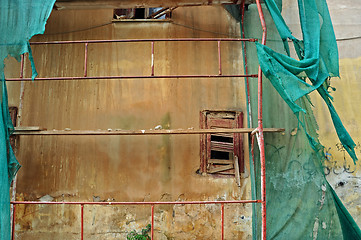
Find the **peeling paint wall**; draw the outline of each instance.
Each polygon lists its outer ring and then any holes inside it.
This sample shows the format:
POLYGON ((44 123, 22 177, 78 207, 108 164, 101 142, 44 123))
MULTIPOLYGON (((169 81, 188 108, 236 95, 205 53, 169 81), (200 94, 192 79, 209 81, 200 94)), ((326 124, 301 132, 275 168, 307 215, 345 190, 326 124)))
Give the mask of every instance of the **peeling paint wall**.
MULTIPOLYGON (((203 177, 196 174, 199 164, 199 135, 185 136, 65 136, 21 137, 17 155, 22 166, 19 174, 17 200, 36 200, 48 194, 57 201, 158 201, 183 200, 250 199, 250 182, 248 178, 243 178, 241 188, 237 188, 234 178, 219 178, 203 177)), ((245 110, 244 86, 243 79, 223 79, 183 79, 179 80, 157 79, 33 82, 25 83, 24 111, 21 117, 24 126, 38 126, 50 129, 149 129, 159 125, 173 129, 193 127, 197 128, 199 124, 199 111, 205 109, 245 110)), ((224 37, 239 36, 239 26, 222 8, 210 7, 180 8, 174 12, 173 23, 111 23, 112 10, 54 11, 49 20, 45 35, 35 37, 32 41, 137 38, 224 37)), ((338 42, 340 57, 340 79, 333 79, 335 106, 346 127, 357 144, 357 155, 361 157, 360 116, 358 109, 360 94, 359 77, 361 73, 361 39, 341 40, 345 38, 358 36, 361 31, 361 16, 360 5, 357 0, 338 1, 329 0, 328 3, 338 42)), ((320 140, 326 147, 325 174, 360 227, 361 184, 360 163, 355 166, 337 141, 327 109, 320 99, 312 96, 312 100, 316 107, 314 111, 320 127, 320 140)), ((155 207, 155 239, 215 239, 220 235, 220 206, 169 206, 155 207)), ((76 206, 19 206, 17 210, 16 233, 19 239, 78 239, 80 232, 80 208, 76 206)), ((217 74, 217 43, 155 43, 155 74, 217 74)), ((118 44, 89 45, 88 75, 133 75, 150 74, 150 43, 118 44)), ((129 231, 144 228, 150 221, 150 207, 87 206, 85 210, 85 239, 123 239, 129 231)), ((82 76, 84 45, 53 46, 32 46, 40 77, 53 76, 82 76)), ((251 205, 236 205, 225 207, 225 239, 251 239, 251 205)), ((242 73, 240 43, 222 43, 222 59, 223 73, 235 74, 242 73)), ((293 14, 297 2, 285 0, 283 13, 296 36, 300 36, 297 14, 293 14)), ((9 104, 19 106, 20 83, 9 83, 9 104)), ((18 77, 20 64, 10 59, 7 63, 6 77, 18 77)), ((30 76, 30 66, 26 63, 26 76, 30 76)), ((323 227, 322 223, 315 221, 315 228, 323 227)))
MULTIPOLYGON (((22 167, 18 174, 17 200, 37 200, 47 194, 57 201, 149 201, 250 199, 250 182, 248 178, 241 179, 241 189, 236 186, 235 178, 220 178, 206 177, 195 173, 200 166, 199 135, 170 136, 22 136, 17 154, 22 167)), ((39 126, 48 130, 69 128, 75 130, 118 129, 151 129, 158 125, 171 129, 184 128, 199 128, 199 111, 206 109, 236 110, 245 112, 244 80, 239 78, 222 78, 218 79, 158 79, 104 80, 26 82, 22 120, 23 126, 39 126)), ((170 38, 195 37, 230 37, 239 36, 239 26, 223 8, 209 7, 178 8, 173 15, 173 23, 167 22, 160 23, 134 22, 103 24, 112 22, 112 10, 53 11, 46 27, 46 35, 34 37, 33 41, 100 39, 170 38), (100 25, 105 26, 88 29, 100 25)), ((155 226, 157 239, 211 239, 220 237, 220 206, 160 206, 155 208, 155 226)), ((18 206, 16 218, 16 235, 22 239, 78 239, 80 231, 80 206, 18 206)), ((155 73, 159 75, 192 74, 218 74, 217 42, 171 42, 155 43, 155 73)), ((125 75, 150 75, 151 43, 105 43, 101 44, 89 44, 88 76, 125 75)), ((139 207, 85 206, 85 239, 106 239, 125 238, 127 232, 144 228, 150 221, 150 207, 139 207)), ((64 45, 32 46, 39 77, 66 76, 83 76, 84 45, 64 45)), ((225 207, 225 236, 229 239, 249 239, 251 235, 251 205, 234 205, 225 207)), ((222 43, 222 62, 223 74, 242 74, 241 43, 222 43)), ((9 83, 10 105, 18 106, 20 83, 9 83)), ((7 77, 18 77, 19 64, 10 59, 7 63, 7 77)), ((25 68, 26 76, 30 76, 30 67, 27 61, 25 68)))

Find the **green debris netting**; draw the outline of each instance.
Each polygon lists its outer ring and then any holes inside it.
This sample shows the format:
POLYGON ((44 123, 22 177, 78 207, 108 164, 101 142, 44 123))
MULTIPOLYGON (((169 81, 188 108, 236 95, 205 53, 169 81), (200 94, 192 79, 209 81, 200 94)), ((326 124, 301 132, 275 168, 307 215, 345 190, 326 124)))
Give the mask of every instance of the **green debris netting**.
POLYGON ((331 21, 326 2, 325 0, 298 0, 299 14, 303 37, 303 41, 297 40, 292 34, 281 15, 281 12, 274 0, 265 0, 266 5, 274 21, 285 47, 286 52, 289 56, 288 38, 292 40, 299 59, 295 59, 283 54, 278 53, 263 45, 257 42, 257 50, 259 63, 265 76, 269 79, 275 88, 299 119, 309 138, 311 146, 317 151, 319 149, 318 142, 309 135, 301 114, 307 114, 305 110, 297 104, 297 100, 316 89, 324 100, 328 107, 338 136, 343 146, 355 162, 357 159, 354 149, 356 145, 344 127, 339 117, 330 100, 332 99, 328 92, 328 84, 326 80, 328 77, 339 76, 338 55, 337 46, 331 21), (310 79, 310 83, 307 83, 306 79, 310 79))
POLYGON ((32 77, 35 78, 37 74, 34 66, 29 43, 29 39, 34 35, 43 33, 45 29, 45 24, 52 10, 55 0, 0 0, 0 68, 1 88, 0 86, 1 102, 0 133, 0 214, 0 239, 10 239, 10 199, 9 192, 10 184, 20 166, 14 155, 13 151, 10 145, 9 138, 13 128, 9 113, 8 104, 7 91, 4 72, 4 61, 9 55, 15 57, 19 62, 21 54, 25 53, 29 53, 29 58, 31 62, 33 73, 32 77))
MULTIPOLYGON (((319 142, 317 133, 318 127, 312 112, 312 105, 308 94, 316 90, 325 101, 330 113, 340 140, 354 161, 357 160, 354 150, 354 144, 332 105, 327 82, 329 77, 338 76, 338 56, 336 42, 325 0, 298 0, 303 39, 302 41, 293 37, 280 13, 282 1, 265 0, 268 10, 264 8, 268 33, 267 47, 257 44, 247 43, 247 52, 249 73, 257 73, 259 63, 265 75, 263 86, 263 113, 264 127, 280 127, 286 129, 284 134, 266 133, 265 137, 267 196, 267 239, 361 239, 361 231, 336 194, 325 178, 323 167, 324 156, 323 147, 319 142), (291 59, 287 39, 292 39, 299 60, 291 59), (259 62, 253 57, 258 54, 259 62)), ((245 14, 245 29, 246 37, 253 38, 261 38, 262 32, 256 5, 250 5, 248 10, 245 14)), ((260 170, 258 152, 250 162, 252 183, 252 194, 254 198, 260 198, 260 170)), ((250 79, 250 89, 252 116, 252 126, 257 126, 257 82, 250 79)), ((261 239, 261 214, 260 205, 254 205, 253 214, 253 239, 261 239)))

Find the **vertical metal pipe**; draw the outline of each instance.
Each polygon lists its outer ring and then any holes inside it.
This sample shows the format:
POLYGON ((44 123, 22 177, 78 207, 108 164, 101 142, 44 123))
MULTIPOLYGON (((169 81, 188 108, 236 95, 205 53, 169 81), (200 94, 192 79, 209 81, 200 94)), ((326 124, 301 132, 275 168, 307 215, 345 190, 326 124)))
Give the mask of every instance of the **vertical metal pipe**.
MULTIPOLYGON (((247 76, 246 79, 247 98, 248 109, 249 115, 249 127, 251 128, 253 127, 252 118, 252 112, 251 105, 250 92, 249 81, 249 77, 247 76)), ((245 5, 245 0, 242 0, 241 9, 241 22, 242 32, 241 30, 242 38, 246 37, 245 36, 244 23, 245 5)), ((248 66, 247 57, 246 46, 246 42, 242 41, 243 48, 244 54, 244 62, 245 72, 248 76, 248 66)))
POLYGON ((11 239, 14 240, 15 238, 15 216, 16 204, 13 204, 12 215, 12 232, 11 239))
MULTIPOLYGON (((258 124, 259 138, 258 136, 260 151, 261 177, 261 192, 262 208, 261 206, 262 212, 262 240, 266 240, 266 183, 266 170, 264 142, 263 127, 263 120, 262 111, 263 103, 262 96, 263 98, 262 77, 262 71, 259 66, 258 73, 258 124)), ((265 45, 266 43, 267 31, 266 24, 260 0, 256 0, 257 7, 262 27, 263 32, 262 37, 262 44, 265 45)))
POLYGON ((221 58, 221 46, 220 48, 221 41, 217 41, 218 53, 218 69, 219 67, 218 71, 219 69, 218 74, 221 75, 222 75, 222 71, 221 58))
POLYGON ((152 41, 151 44, 151 76, 154 76, 154 41, 152 41))
POLYGON ((85 205, 81 204, 81 240, 83 240, 84 232, 84 206, 85 205))
POLYGON ((87 65, 88 61, 88 43, 85 43, 85 51, 84 55, 85 53, 84 57, 85 55, 84 60, 84 77, 87 77, 87 67, 88 63, 87 65))
POLYGON ((224 203, 222 203, 221 206, 221 235, 222 233, 221 239, 224 240, 224 203))
POLYGON ((154 240, 154 205, 152 205, 151 208, 151 240, 154 240))
MULTIPOLYGON (((23 81, 21 81, 21 85, 19 103, 17 121, 17 126, 21 126, 22 121, 21 114, 22 116, 22 112, 24 97, 24 88, 25 82, 23 81)), ((16 196, 17 178, 17 173, 14 177, 12 184, 11 201, 15 201, 16 200, 16 196)), ((21 56, 20 74, 20 78, 23 78, 24 74, 24 66, 25 56, 23 53, 21 56)), ((13 219, 13 217, 15 205, 11 205, 11 210, 10 208, 11 215, 11 219, 13 219)), ((11 228, 14 229, 14 226, 12 221, 11 224, 11 228)), ((15 152, 16 155, 16 149, 13 149, 15 152)))

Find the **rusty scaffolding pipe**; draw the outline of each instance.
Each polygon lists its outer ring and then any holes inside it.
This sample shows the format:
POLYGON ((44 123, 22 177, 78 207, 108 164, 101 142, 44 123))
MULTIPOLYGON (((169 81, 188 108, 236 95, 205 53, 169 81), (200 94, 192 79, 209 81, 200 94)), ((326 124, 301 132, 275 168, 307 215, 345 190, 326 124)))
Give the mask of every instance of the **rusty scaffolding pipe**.
MULTIPOLYGON (((216 74, 218 75, 167 75, 149 76, 143 75, 145 76, 104 76, 88 77, 90 76, 84 77, 51 77, 37 78, 34 80, 39 81, 57 81, 62 80, 66 81, 75 80, 100 80, 121 79, 175 79, 180 78, 178 79, 185 78, 226 78, 237 77, 242 78, 246 77, 253 78, 257 78, 258 76, 257 74, 247 75, 242 74, 232 75, 220 75, 216 74)), ((32 78, 7 78, 6 81, 32 81, 32 78)))
POLYGON ((231 201, 173 201, 155 202, 149 201, 151 202, 75 202, 71 202, 67 201, 61 202, 55 202, 43 201, 45 202, 37 201, 11 201, 10 204, 17 205, 23 204, 32 205, 62 205, 60 204, 69 205, 181 205, 188 204, 186 205, 203 204, 230 204, 251 203, 261 203, 261 200, 233 200, 231 201))
POLYGON ((84 204, 79 205, 81 206, 81 240, 83 240, 84 236, 84 204))
POLYGON ((151 240, 154 240, 154 205, 151 205, 151 240))
MULTIPOLYGON (((251 102, 250 95, 249 78, 247 75, 246 79, 246 83, 247 99, 248 110, 249 120, 249 127, 253 127, 252 116, 251 102)), ((245 36, 244 23, 245 5, 245 0, 242 0, 241 9, 241 33, 243 39, 245 36)), ((244 58, 244 62, 245 74, 248 75, 248 65, 246 47, 246 42, 242 42, 243 46, 244 58)))
MULTIPOLYGON (((266 232, 267 228, 266 219, 266 173, 265 150, 264 145, 263 122, 263 115, 262 111, 263 103, 262 71, 259 65, 258 72, 258 136, 258 140, 260 151, 261 176, 261 196, 262 204, 261 202, 262 216, 262 227, 261 232, 262 230, 261 239, 266 240, 267 236, 266 232)), ((259 15, 262 28, 262 40, 261 42, 264 46, 266 43, 267 31, 266 24, 260 0, 256 0, 257 7, 259 15)))
POLYGON ((202 41, 232 41, 230 42, 245 41, 254 42, 258 41, 258 39, 252 38, 156 38, 152 39, 121 39, 99 40, 84 40, 62 41, 52 41, 34 42, 30 42, 30 45, 39 45, 60 44, 70 44, 101 43, 105 43, 136 42, 166 42, 171 41, 171 42, 202 41))

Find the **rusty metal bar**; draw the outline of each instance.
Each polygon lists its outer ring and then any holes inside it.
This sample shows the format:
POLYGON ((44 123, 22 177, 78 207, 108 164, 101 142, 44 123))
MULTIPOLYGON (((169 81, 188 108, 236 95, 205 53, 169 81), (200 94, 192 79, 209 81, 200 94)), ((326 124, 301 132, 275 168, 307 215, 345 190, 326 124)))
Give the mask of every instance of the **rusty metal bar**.
MULTIPOLYGON (((49 81, 64 80, 98 80, 103 79, 101 80, 118 79, 148 79, 146 78, 155 79, 162 79, 189 78, 222 78, 241 77, 239 78, 247 77, 256 78, 259 76, 256 74, 254 75, 170 75, 148 76, 100 76, 88 77, 90 76, 82 77, 59 77, 37 78, 34 80, 39 81, 46 81, 51 80, 49 81)), ((30 78, 7 78, 6 81, 32 81, 32 79, 30 78)))
MULTIPOLYGON (((258 72, 258 131, 258 140, 260 151, 261 175, 261 196, 262 204, 261 202, 262 218, 262 227, 261 232, 262 230, 261 239, 266 240, 268 235, 266 234, 267 230, 266 207, 266 167, 265 156, 263 128, 263 118, 262 111, 263 103, 262 96, 263 98, 262 75, 262 71, 260 66, 258 72)), ((266 44, 267 30, 266 24, 260 0, 256 0, 257 7, 263 31, 262 35, 262 39, 261 43, 264 45, 266 44)))
MULTIPOLYGON (((119 129, 111 130, 25 130, 27 131, 21 130, 15 130, 14 135, 50 135, 48 136, 55 135, 153 135, 176 134, 197 134, 232 133, 250 133, 256 129, 252 128, 242 128, 224 129, 218 128, 216 129, 172 129, 166 130, 168 129, 156 130, 123 130, 119 129)), ((286 129, 276 128, 266 128, 263 132, 282 132, 286 129)))
POLYGON ((218 74, 221 75, 222 75, 222 71, 221 58, 221 50, 220 45, 221 41, 217 41, 218 53, 218 74))
MULTIPOLYGON (((66 9, 102 9, 129 8, 140 7, 144 8, 167 7, 177 6, 182 7, 201 6, 218 5, 232 4, 236 4, 239 2, 236 0, 183 0, 172 1, 160 0, 129 0, 107 1, 105 5, 104 0, 57 0, 55 6, 56 4, 57 9, 65 10, 66 9)), ((248 4, 254 3, 254 0, 247 0, 248 4)))
POLYGON ((83 240, 84 232, 84 204, 81 204, 81 240, 83 240))
POLYGON ((54 205, 58 205, 62 204, 69 205, 169 205, 198 204, 230 204, 251 203, 261 203, 261 200, 233 200, 231 201, 176 201, 154 202, 65 202, 67 201, 61 202, 50 202, 46 201, 42 202, 38 201, 12 201, 9 203, 15 205, 24 204, 28 204, 32 205, 37 204, 41 205, 45 204, 54 205))
POLYGON ((254 42, 258 41, 258 39, 252 38, 156 38, 152 39, 122 39, 100 40, 84 40, 62 41, 56 41, 34 42, 30 42, 30 45, 36 45, 57 44, 76 44, 95 43, 103 43, 124 42, 162 42, 169 41, 173 42, 186 41, 245 41, 254 42))
POLYGON ((154 238, 154 205, 152 205, 151 208, 151 240, 155 239, 154 238))
POLYGON ((87 77, 87 70, 88 54, 88 43, 85 43, 85 48, 84 63, 84 77, 87 77))
POLYGON ((15 215, 16 205, 13 205, 12 214, 13 214, 12 217, 12 228, 11 239, 14 240, 15 238, 15 215))
POLYGON ((152 41, 151 44, 151 76, 154 76, 154 41, 152 41))
POLYGON ((221 239, 224 240, 224 205, 222 202, 221 207, 221 239))

